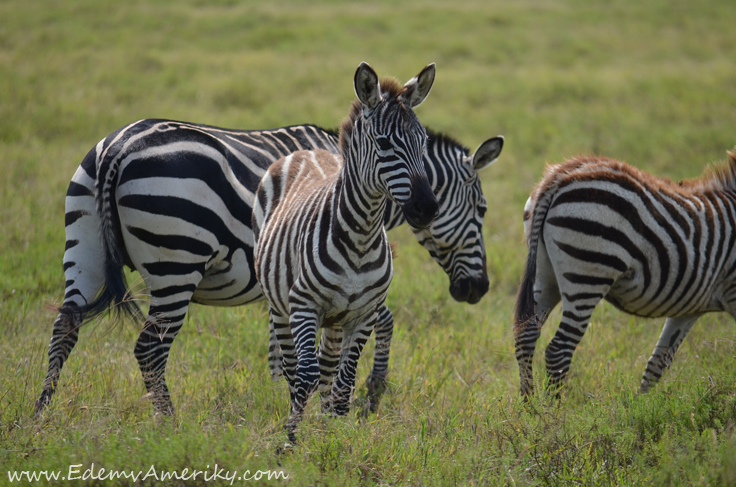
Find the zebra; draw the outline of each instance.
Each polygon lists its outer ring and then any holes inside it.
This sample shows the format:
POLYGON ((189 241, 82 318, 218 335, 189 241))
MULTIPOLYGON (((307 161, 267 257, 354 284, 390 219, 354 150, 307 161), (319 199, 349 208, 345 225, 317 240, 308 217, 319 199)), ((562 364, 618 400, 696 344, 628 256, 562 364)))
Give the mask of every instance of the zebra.
MULTIPOLYGON (((501 135, 485 140, 471 155, 468 149, 449 136, 426 129, 428 136, 424 162, 429 181, 440 205, 439 216, 425 229, 411 228, 416 238, 450 277, 450 294, 456 301, 476 304, 488 290, 489 282, 486 267, 485 247, 482 232, 483 219, 487 209, 487 203, 481 187, 478 172, 496 161, 503 147, 504 139, 501 135)), ((394 320, 390 309, 385 305, 380 309, 375 330, 375 345, 373 366, 366 381, 368 405, 370 410, 375 412, 382 394, 385 390, 394 320)), ((282 376, 280 347, 272 326, 269 348, 269 365, 272 378, 277 379, 282 376)), ((398 227, 406 221, 400 207, 389 200, 384 221, 386 230, 398 227)))
POLYGON ((558 329, 545 353, 549 389, 557 392, 570 367, 572 356, 588 325, 594 308, 603 298, 624 312, 643 317, 666 317, 662 332, 648 362, 640 384, 640 393, 648 392, 671 364, 676 351, 698 318, 707 312, 724 311, 736 317, 736 152, 730 152, 728 165, 708 170, 702 177, 677 183, 650 175, 619 161, 595 157, 578 157, 548 168, 542 181, 532 192, 525 211, 525 232, 529 249, 524 276, 517 296, 514 327, 516 356, 520 373, 520 392, 527 399, 533 390, 532 361, 540 330, 553 307, 562 301, 562 318, 558 329))
POLYGON ((253 210, 253 230, 256 241, 254 252, 256 275, 269 305, 269 315, 283 355, 283 371, 290 387, 291 411, 286 427, 291 441, 295 441, 295 430, 310 395, 320 387, 323 411, 341 415, 348 414, 358 358, 377 320, 377 314, 384 302, 393 273, 391 250, 383 223, 387 198, 391 198, 399 206, 412 227, 427 228, 440 210, 421 161, 426 147, 426 133, 412 109, 424 101, 434 81, 435 65, 431 63, 402 87, 393 79, 379 79, 368 63, 362 63, 355 72, 354 87, 358 98, 340 129, 340 157, 323 150, 297 152, 273 164, 260 183, 253 210), (318 358, 316 349, 317 333, 321 327, 323 331, 318 358))
MULTIPOLYGON (((80 327, 104 311, 114 302, 121 304, 117 309, 147 321, 135 347, 143 375, 150 375, 151 366, 143 362, 146 345, 152 349, 151 361, 161 369, 159 381, 147 380, 148 389, 158 382, 166 390, 163 374, 171 345, 181 326, 190 301, 213 306, 239 306, 264 299, 254 273, 251 217, 254 195, 263 174, 274 161, 297 150, 322 149, 338 154, 338 132, 310 125, 297 125, 267 130, 234 130, 170 120, 146 119, 129 124, 106 137, 90 150, 72 177, 66 196, 66 244, 63 262, 66 279, 64 301, 55 320, 49 348, 48 371, 33 413, 38 416, 50 401, 58 383, 61 370, 77 341, 80 327), (123 264, 140 272, 151 298, 148 319, 142 318, 135 303, 130 299, 122 272, 123 264), (156 317, 170 322, 158 329, 153 325, 156 317)), ((432 186, 438 196, 441 213, 430 228, 416 235, 450 277, 452 295, 460 301, 477 302, 488 290, 482 227, 486 203, 477 173, 495 161, 503 146, 503 137, 493 137, 482 143, 474 153, 449 136, 429 131, 424 163, 432 186)), ((367 381, 370 397, 377 397, 385 386, 393 324, 392 312, 384 305, 378 316, 374 365, 367 381)), ((406 222, 398 206, 388 200, 384 222, 389 230, 406 222)), ((166 392, 154 399, 155 411, 173 413, 173 407, 166 392)), ((273 361, 280 368, 280 351, 272 350, 273 361)))

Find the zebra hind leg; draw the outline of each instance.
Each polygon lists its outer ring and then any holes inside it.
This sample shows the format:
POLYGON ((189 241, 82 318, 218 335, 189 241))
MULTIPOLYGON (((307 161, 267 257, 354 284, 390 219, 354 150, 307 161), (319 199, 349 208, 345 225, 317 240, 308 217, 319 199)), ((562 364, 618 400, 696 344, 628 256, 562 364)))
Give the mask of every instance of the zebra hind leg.
POLYGON ((165 370, 171 346, 183 323, 188 307, 189 302, 188 297, 183 305, 178 307, 174 316, 164 311, 162 306, 151 304, 148 317, 134 349, 134 353, 139 365, 147 391, 151 397, 155 414, 169 416, 174 415, 174 409, 165 379, 165 370))
POLYGON ((648 362, 640 384, 640 393, 647 393, 650 388, 659 381, 664 371, 671 365, 674 355, 682 342, 697 320, 703 314, 698 314, 680 317, 671 317, 667 319, 657 343, 648 362))
POLYGON ((546 366, 548 378, 547 393, 559 398, 560 388, 569 370, 574 352, 584 335, 589 324, 593 310, 609 289, 599 293, 583 293, 576 295, 564 294, 562 300, 562 319, 555 335, 545 351, 546 366))
POLYGON ((60 310, 53 327, 53 332, 48 352, 49 360, 48 372, 44 381, 42 392, 35 404, 34 413, 34 418, 39 417, 45 407, 49 404, 58 384, 61 370, 65 362, 68 358, 78 339, 78 334, 79 328, 82 322, 82 316, 71 307, 64 306, 60 310))
POLYGON ((386 389, 386 380, 388 368, 391 341, 393 332, 394 320, 393 316, 389 308, 384 304, 379 311, 375 329, 375 346, 373 366, 371 372, 366 381, 367 392, 370 412, 376 412, 381 397, 386 389))

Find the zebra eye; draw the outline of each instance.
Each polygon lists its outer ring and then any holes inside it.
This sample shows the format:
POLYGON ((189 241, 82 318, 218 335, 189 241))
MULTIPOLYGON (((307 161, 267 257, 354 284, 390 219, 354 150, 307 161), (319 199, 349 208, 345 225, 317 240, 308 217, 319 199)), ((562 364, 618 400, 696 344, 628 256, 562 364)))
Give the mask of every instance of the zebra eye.
POLYGON ((487 210, 487 206, 483 205, 478 207, 478 212, 481 218, 483 218, 485 215, 487 210))
POLYGON ((390 150, 392 147, 392 145, 388 137, 376 137, 376 142, 379 148, 379 150, 386 151, 390 150))

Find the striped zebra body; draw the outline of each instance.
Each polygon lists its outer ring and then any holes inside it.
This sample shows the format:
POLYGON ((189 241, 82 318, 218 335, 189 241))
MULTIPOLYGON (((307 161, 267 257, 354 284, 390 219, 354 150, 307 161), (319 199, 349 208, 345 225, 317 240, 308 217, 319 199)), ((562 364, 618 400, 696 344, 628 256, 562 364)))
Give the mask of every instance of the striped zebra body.
POLYGON ((422 102, 430 90, 434 77, 434 64, 430 65, 402 88, 393 80, 379 81, 374 71, 364 62, 356 71, 354 84, 359 101, 354 104, 349 118, 341 126, 340 141, 343 165, 338 157, 325 151, 297 152, 273 164, 261 182, 253 211, 253 229, 256 239, 256 274, 269 304, 271 321, 283 355, 283 372, 290 386, 291 408, 287 429, 291 441, 309 396, 320 387, 323 411, 341 415, 347 414, 359 355, 376 322, 392 277, 391 251, 383 224, 387 197, 400 205, 412 227, 427 227, 436 216, 439 206, 426 177, 422 157, 426 144, 426 133, 411 109, 422 102), (318 356, 316 346, 319 328, 324 329, 318 356))
MULTIPOLYGON (((191 301, 216 306, 231 306, 250 303, 264 298, 254 272, 251 216, 254 194, 265 171, 276 160, 298 150, 322 149, 339 154, 337 133, 306 124, 261 131, 232 130, 177 121, 148 119, 132 123, 101 140, 86 156, 70 182, 66 198, 66 247, 64 258, 66 289, 63 304, 55 322, 49 349, 49 365, 41 396, 35 405, 37 415, 51 399, 63 365, 76 343, 80 325, 106 309, 110 303, 121 303, 120 309, 137 314, 121 272, 124 263, 140 272, 151 297, 151 308, 138 343, 152 348, 162 330, 153 326, 155 319, 168 320, 164 345, 153 350, 155 364, 163 370, 171 344, 181 324, 186 309, 181 304, 191 292, 191 301), (98 213, 97 196, 103 202, 98 213), (100 233, 109 244, 101 244, 100 233), (104 286, 105 292, 95 300, 104 286)), ((496 160, 504 139, 496 136, 481 144, 474 154, 455 141, 443 135, 430 133, 424 163, 433 188, 437 191, 443 214, 433 224, 430 235, 416 235, 449 275, 453 287, 470 289, 465 300, 479 299, 489 288, 481 230, 485 203, 476 172, 496 160)), ((378 316, 374 365, 367 383, 376 399, 385 382, 393 324, 391 311, 384 306, 378 316)), ((388 230, 406 222, 399 206, 388 200, 385 221, 388 230)), ((275 376, 280 372, 281 356, 277 346, 270 351, 270 363, 275 376)), ((173 410, 165 393, 162 401, 153 401, 159 411, 173 410)), ((145 346, 139 346, 139 356, 145 359, 145 346)))
POLYGON ((649 360, 640 385, 641 392, 647 392, 669 366, 676 351, 697 319, 705 313, 715 311, 736 312, 736 160, 730 152, 730 164, 698 179, 677 184, 649 175, 623 163, 606 159, 581 157, 549 168, 527 204, 525 228, 529 251, 526 271, 517 299, 515 322, 516 354, 520 370, 521 392, 525 397, 532 393, 532 359, 541 328, 553 307, 562 301, 562 318, 559 328, 544 354, 551 386, 559 385, 568 372, 574 351, 584 334, 595 306, 604 298, 624 312, 645 317, 667 317, 658 342, 649 360))

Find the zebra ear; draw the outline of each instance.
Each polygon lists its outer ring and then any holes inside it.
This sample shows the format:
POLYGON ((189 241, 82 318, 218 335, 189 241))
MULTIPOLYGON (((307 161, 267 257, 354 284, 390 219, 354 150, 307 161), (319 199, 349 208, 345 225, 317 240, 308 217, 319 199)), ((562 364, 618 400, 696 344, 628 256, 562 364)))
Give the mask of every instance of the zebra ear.
POLYGON ((492 164, 498 157, 503 147, 504 141, 503 135, 489 139, 482 143, 476 150, 472 157, 472 165, 474 170, 478 171, 492 164))
POLYGON ((380 103, 381 97, 380 84, 377 75, 370 65, 363 61, 356 71, 354 78, 354 86, 357 97, 366 109, 372 110, 380 103))
POLYGON ((418 75, 407 82, 404 86, 405 89, 400 98, 410 107, 413 108, 421 104, 427 96, 433 84, 435 76, 435 63, 431 63, 424 68, 418 75))

